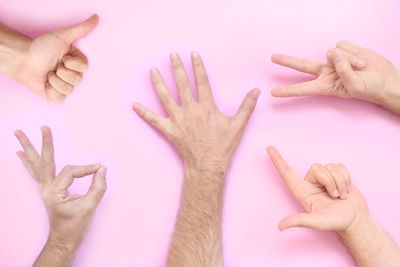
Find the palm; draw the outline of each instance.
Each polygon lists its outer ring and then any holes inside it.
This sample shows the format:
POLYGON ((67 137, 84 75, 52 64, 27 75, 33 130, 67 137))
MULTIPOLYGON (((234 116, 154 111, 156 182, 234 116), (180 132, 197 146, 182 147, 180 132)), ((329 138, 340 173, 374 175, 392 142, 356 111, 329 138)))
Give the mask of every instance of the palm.
POLYGON ((349 91, 344 85, 336 71, 333 65, 328 64, 321 67, 320 73, 317 79, 314 81, 321 91, 323 95, 334 95, 342 97, 349 97, 351 96, 349 91))
POLYGON ((304 207, 307 212, 319 217, 322 222, 321 226, 323 226, 324 230, 342 230, 346 229, 350 226, 354 219, 357 211, 362 207, 364 200, 359 191, 353 186, 348 195, 347 199, 343 200, 338 198, 332 198, 324 188, 320 186, 304 180, 301 189, 302 191, 304 207))
POLYGON ((298 226, 304 227, 308 227, 321 230, 329 230, 342 231, 348 229, 359 215, 367 210, 366 202, 361 194, 350 182, 350 176, 345 167, 340 164, 329 164, 324 166, 320 164, 314 164, 310 169, 303 180, 292 170, 276 149, 271 147, 268 150, 270 157, 278 172, 281 176, 298 202, 302 205, 306 212, 291 215, 283 219, 280 223, 280 229, 285 229, 298 226))

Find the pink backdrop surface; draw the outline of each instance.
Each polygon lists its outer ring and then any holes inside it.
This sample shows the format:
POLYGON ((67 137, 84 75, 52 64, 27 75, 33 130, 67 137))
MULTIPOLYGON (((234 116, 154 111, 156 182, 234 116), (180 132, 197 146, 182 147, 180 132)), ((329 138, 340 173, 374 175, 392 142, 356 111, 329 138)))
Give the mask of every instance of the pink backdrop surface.
MULTIPOLYGON (((368 199, 370 209, 393 238, 400 242, 399 214, 400 160, 400 118, 376 106, 359 101, 322 97, 287 99, 273 99, 269 93, 272 87, 304 80, 308 77, 272 64, 269 59, 272 52, 280 52, 324 61, 326 50, 344 38, 374 50, 400 64, 399 1, 357 0, 298 1, 228 0, 219 1, 155 0, 139 1, 117 0, 72 0, 64 1, 42 0, 33 1, 1 0, 0 5, 0 21, 32 36, 77 22, 97 12, 101 20, 95 31, 76 44, 89 56, 91 66, 83 82, 63 105, 48 104, 8 78, 0 75, 0 217, 0 266, 30 266, 46 241, 48 229, 47 217, 38 192, 38 187, 25 170, 14 153, 20 148, 13 134, 15 129, 24 129, 36 145, 40 145, 40 125, 49 125, 54 131, 58 171, 66 164, 83 164, 100 162, 108 167, 108 190, 99 208, 91 229, 76 258, 75 266, 163 266, 179 205, 182 176, 181 162, 170 145, 131 111, 132 102, 137 101, 162 114, 162 109, 149 81, 149 69, 156 65, 175 92, 168 57, 170 52, 178 51, 189 68, 191 50, 199 51, 206 62, 217 102, 222 111, 233 115, 247 91, 255 86, 261 88, 262 94, 246 133, 232 163, 226 186, 223 227, 224 233, 224 250, 226 266, 288 266, 327 267, 350 266, 354 264, 335 234, 304 229, 292 229, 282 233, 278 231, 277 224, 283 216, 301 210, 275 172, 265 152, 267 145, 274 144, 301 175, 314 162, 343 162, 349 167, 354 182, 368 199)), ((90 181, 89 177, 75 182, 73 192, 86 192, 90 181)))

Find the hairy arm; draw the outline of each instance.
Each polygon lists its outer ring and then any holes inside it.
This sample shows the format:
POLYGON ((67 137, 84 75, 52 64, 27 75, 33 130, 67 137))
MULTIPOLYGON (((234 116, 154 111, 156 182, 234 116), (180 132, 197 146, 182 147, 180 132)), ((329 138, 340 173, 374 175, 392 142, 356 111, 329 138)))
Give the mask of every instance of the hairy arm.
POLYGON ((197 100, 194 95, 180 57, 176 54, 171 54, 171 61, 181 102, 181 106, 176 103, 157 69, 151 70, 151 79, 158 95, 169 116, 167 118, 157 115, 138 103, 134 104, 134 110, 146 121, 158 130, 172 142, 184 162, 184 179, 180 209, 177 219, 176 226, 168 258, 168 266, 223 266, 223 260, 221 230, 221 217, 223 193, 226 172, 231 157, 235 151, 255 106, 260 93, 258 89, 251 90, 244 99, 237 113, 233 116, 227 116, 218 110, 215 102, 202 59, 197 52, 192 52, 192 62, 198 98, 197 100))
POLYGON ((22 62, 31 42, 29 38, 18 33, 0 24, 0 72, 1 72, 12 78, 14 77, 14 73, 16 72, 18 67, 22 62))
POLYGON ((50 234, 49 238, 46 244, 38 257, 33 265, 35 267, 47 267, 51 266, 64 267, 72 266, 72 263, 79 245, 77 244, 66 242, 66 240, 58 237, 52 234, 50 234))
POLYGON ((339 231, 338 233, 341 239, 357 263, 361 267, 395 267, 400 266, 400 249, 393 239, 391 238, 369 213, 361 220, 361 221, 353 225, 345 231, 339 231))
POLYGON ((42 127, 42 150, 40 155, 23 131, 16 131, 15 135, 23 147, 23 151, 18 151, 17 154, 26 168, 34 179, 40 184, 41 190, 41 195, 49 217, 50 233, 46 244, 35 262, 33 266, 38 267, 58 267, 71 266, 76 252, 90 225, 94 213, 106 190, 106 168, 99 164, 76 166, 65 166, 58 176, 56 173, 56 167, 54 157, 54 150, 52 134, 50 128, 46 127, 42 127), (93 175, 91 186, 85 195, 81 195, 71 194, 68 189, 72 184, 75 178, 80 178, 88 175, 93 175))
POLYGON ((225 171, 217 168, 205 168, 190 166, 185 166, 185 180, 182 193, 181 205, 176 224, 175 231, 168 259, 168 266, 182 266, 182 262, 194 266, 223 266, 222 243, 221 218, 223 197, 223 191, 225 176, 225 171))

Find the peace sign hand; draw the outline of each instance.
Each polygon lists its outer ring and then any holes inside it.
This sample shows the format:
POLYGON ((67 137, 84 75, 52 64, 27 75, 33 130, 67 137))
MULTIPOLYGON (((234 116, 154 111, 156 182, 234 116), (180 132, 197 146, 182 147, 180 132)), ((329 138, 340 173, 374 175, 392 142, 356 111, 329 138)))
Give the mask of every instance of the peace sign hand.
POLYGON ((397 113, 400 113, 400 70, 388 60, 382 56, 370 50, 350 43, 346 41, 340 41, 336 47, 328 50, 326 63, 319 62, 285 55, 275 54, 271 58, 274 63, 306 73, 314 75, 315 79, 306 82, 295 84, 273 89, 271 93, 274 96, 281 97, 323 95, 362 99, 382 106, 397 113))

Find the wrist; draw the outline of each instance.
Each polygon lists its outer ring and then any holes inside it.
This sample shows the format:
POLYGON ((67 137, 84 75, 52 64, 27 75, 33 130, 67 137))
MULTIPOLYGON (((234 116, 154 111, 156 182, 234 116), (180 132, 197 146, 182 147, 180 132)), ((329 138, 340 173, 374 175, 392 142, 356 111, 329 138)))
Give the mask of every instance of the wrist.
POLYGON ((337 232, 340 237, 345 240, 356 239, 362 239, 366 235, 370 235, 371 233, 375 233, 379 229, 379 225, 378 224, 372 215, 368 210, 360 215, 355 217, 351 225, 344 230, 338 231, 337 232))
POLYGON ((0 71, 12 78, 14 78, 15 74, 25 59, 32 41, 30 38, 18 33, 7 30, 0 28, 0 71))
POLYGON ((398 114, 400 114, 400 69, 394 67, 392 72, 391 74, 385 83, 385 90, 382 91, 386 92, 386 94, 382 102, 382 106, 398 114))
POLYGON ((75 236, 74 234, 70 233, 62 234, 56 231, 52 230, 49 235, 48 242, 48 244, 52 247, 58 248, 59 249, 65 251, 73 252, 74 251, 79 247, 81 240, 81 238, 75 236))
POLYGON ((184 160, 183 161, 185 177, 185 180, 194 181, 198 180, 205 181, 224 181, 226 175, 228 163, 227 161, 219 160, 205 160, 201 161, 193 160, 184 160))

